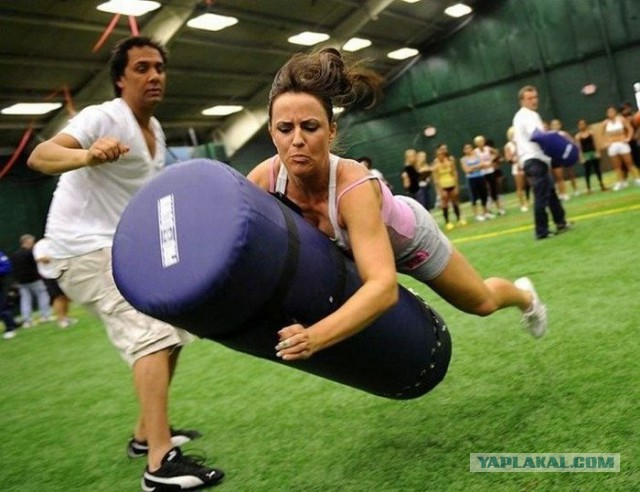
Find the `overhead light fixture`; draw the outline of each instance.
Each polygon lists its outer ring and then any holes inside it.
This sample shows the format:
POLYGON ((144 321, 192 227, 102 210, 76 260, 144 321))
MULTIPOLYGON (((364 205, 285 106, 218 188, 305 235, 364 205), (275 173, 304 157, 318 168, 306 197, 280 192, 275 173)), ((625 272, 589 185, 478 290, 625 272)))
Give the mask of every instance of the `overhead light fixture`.
POLYGON ((0 111, 1 114, 10 115, 40 115, 45 114, 62 107, 62 103, 17 103, 13 105, 5 108, 0 111))
POLYGON ((386 57, 397 60, 403 60, 417 55, 420 52, 416 49, 410 48, 405 47, 388 53, 386 57))
POLYGON ((597 86, 595 84, 591 83, 586 85, 581 89, 581 93, 584 95, 591 95, 595 94, 597 90, 597 86))
POLYGON ((370 40, 356 37, 353 37, 346 42, 342 47, 343 50, 351 52, 354 52, 367 47, 371 46, 372 42, 370 40))
POLYGON ((437 131, 436 127, 432 126, 433 125, 429 125, 425 127, 423 132, 425 136, 425 137, 430 138, 436 135, 437 131))
POLYGON ((335 106, 337 107, 333 107, 333 114, 336 115, 341 113, 344 112, 345 108, 340 106, 335 106))
POLYGON ((471 8, 465 4, 461 3, 456 4, 451 6, 445 9, 445 14, 456 18, 461 17, 468 14, 472 12, 471 8))
POLYGON ((415 3, 421 0, 403 0, 404 2, 409 3, 415 3))
POLYGON ((194 28, 212 31, 218 31, 236 24, 238 23, 238 19, 234 17, 221 15, 210 13, 205 13, 188 21, 187 26, 194 28))
POLYGON ((299 34, 292 36, 288 38, 288 42, 293 44, 297 44, 307 46, 311 46, 324 41, 328 40, 330 36, 328 34, 306 31, 299 34))
POLYGON ((101 11, 114 14, 120 14, 128 16, 140 16, 160 8, 161 4, 159 2, 150 0, 111 0, 97 6, 96 8, 101 11))
POLYGON ((202 111, 202 114, 208 116, 226 116, 240 111, 244 109, 244 107, 240 105, 217 105, 206 109, 202 111))

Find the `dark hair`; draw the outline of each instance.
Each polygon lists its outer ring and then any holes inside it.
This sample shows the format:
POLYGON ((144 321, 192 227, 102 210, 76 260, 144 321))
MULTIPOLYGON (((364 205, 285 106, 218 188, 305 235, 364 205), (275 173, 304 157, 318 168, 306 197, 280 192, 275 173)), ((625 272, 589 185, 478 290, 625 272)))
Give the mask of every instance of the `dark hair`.
POLYGON ((120 97, 122 92, 117 83, 124 73, 128 62, 128 51, 134 47, 143 47, 148 46, 157 50, 160 54, 165 64, 167 63, 167 50, 158 42, 149 37, 143 36, 133 36, 124 39, 117 44, 113 51, 109 62, 111 79, 116 97, 120 97))
POLYGON ((283 65, 277 73, 272 84, 269 96, 268 114, 271 121, 273 103, 278 96, 288 92, 307 93, 317 98, 324 108, 330 122, 333 122, 333 104, 348 106, 357 103, 362 103, 368 108, 373 106, 380 98, 383 79, 380 75, 357 64, 347 64, 339 51, 333 48, 325 48, 317 52, 309 54, 297 53, 283 65))
POLYGON ((370 157, 366 156, 363 156, 356 159, 358 162, 365 162, 367 167, 370 168, 371 168, 372 164, 372 160, 370 157))

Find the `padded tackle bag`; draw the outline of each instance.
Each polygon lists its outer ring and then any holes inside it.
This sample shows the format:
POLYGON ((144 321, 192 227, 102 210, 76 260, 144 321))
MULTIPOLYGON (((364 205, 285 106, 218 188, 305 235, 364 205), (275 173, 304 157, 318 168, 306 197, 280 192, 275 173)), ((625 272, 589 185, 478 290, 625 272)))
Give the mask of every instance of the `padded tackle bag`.
POLYGON ((576 144, 561 134, 555 131, 543 131, 536 129, 532 135, 531 140, 537 143, 541 148, 544 154, 550 157, 554 163, 569 167, 574 165, 578 162, 579 156, 579 150, 576 144))
POLYGON ((415 398, 428 392, 445 377, 451 354, 451 343, 448 329, 440 316, 415 295, 401 286, 398 303, 361 332, 302 361, 285 362, 276 357, 277 330, 295 322, 308 326, 336 310, 362 285, 354 263, 323 234, 281 201, 252 184, 242 175, 227 165, 206 159, 195 159, 170 166, 147 184, 134 196, 123 214, 115 235, 113 247, 113 272, 116 283, 125 298, 139 311, 239 351, 277 362, 384 397, 399 399, 415 398))

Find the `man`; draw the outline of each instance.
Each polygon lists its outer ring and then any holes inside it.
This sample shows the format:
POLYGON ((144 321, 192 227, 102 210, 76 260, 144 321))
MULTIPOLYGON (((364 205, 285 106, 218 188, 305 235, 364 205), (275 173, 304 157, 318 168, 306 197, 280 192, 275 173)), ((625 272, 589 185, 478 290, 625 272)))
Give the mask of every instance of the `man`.
POLYGON ((537 111, 538 107, 538 95, 537 90, 534 86, 528 85, 520 89, 519 93, 520 109, 513 118, 514 136, 519 160, 524 163, 525 174, 531 181, 534 197, 535 238, 544 239, 569 230, 569 225, 566 221, 563 207, 556 193, 550 171, 551 158, 544 154, 540 146, 530 139, 536 129, 544 132, 544 125, 537 111), (550 211, 557 228, 555 232, 549 231, 547 207, 550 211))
POLYGON ((25 234, 20 237, 20 248, 12 254, 11 261, 13 268, 13 276, 15 280, 19 285, 20 297, 20 308, 22 320, 22 326, 26 329, 35 325, 35 321, 32 317, 33 307, 33 297, 36 297, 41 322, 51 321, 55 319, 51 314, 50 298, 45 284, 39 274, 33 254, 33 249, 35 242, 35 237, 30 234, 25 234))
POLYGON ((140 407, 140 416, 126 451, 130 457, 147 456, 147 465, 142 480, 142 490, 189 490, 211 486, 223 479, 223 471, 210 468, 181 453, 178 445, 198 436, 196 431, 171 430, 168 420, 168 391, 181 347, 191 339, 187 333, 135 311, 121 296, 114 283, 111 270, 111 248, 117 223, 132 195, 163 167, 165 150, 164 134, 153 113, 164 96, 166 55, 164 48, 150 38, 137 36, 126 39, 115 48, 109 65, 116 98, 100 105, 85 108, 58 134, 35 148, 28 161, 30 167, 48 174, 61 174, 48 215, 45 237, 50 241, 50 267, 64 292, 74 301, 86 305, 99 315, 112 342, 132 369, 134 384, 140 407))

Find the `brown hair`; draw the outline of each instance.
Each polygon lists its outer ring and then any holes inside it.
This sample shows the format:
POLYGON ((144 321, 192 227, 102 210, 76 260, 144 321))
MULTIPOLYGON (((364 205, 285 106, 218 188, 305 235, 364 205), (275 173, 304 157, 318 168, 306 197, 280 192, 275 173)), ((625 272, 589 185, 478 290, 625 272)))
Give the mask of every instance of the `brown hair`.
POLYGON ((270 121, 272 116, 272 107, 276 98, 285 93, 294 92, 310 94, 318 99, 324 108, 329 121, 333 122, 333 104, 348 106, 357 103, 363 104, 368 108, 373 106, 380 98, 383 79, 380 75, 355 63, 351 64, 347 63, 340 52, 333 48, 325 48, 320 51, 308 54, 297 53, 284 64, 276 74, 270 91, 268 110, 270 121))

